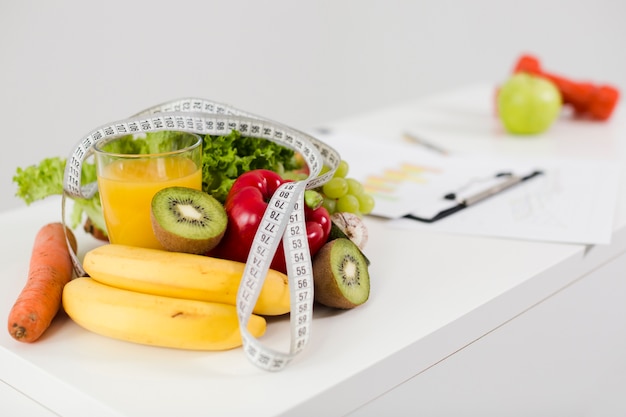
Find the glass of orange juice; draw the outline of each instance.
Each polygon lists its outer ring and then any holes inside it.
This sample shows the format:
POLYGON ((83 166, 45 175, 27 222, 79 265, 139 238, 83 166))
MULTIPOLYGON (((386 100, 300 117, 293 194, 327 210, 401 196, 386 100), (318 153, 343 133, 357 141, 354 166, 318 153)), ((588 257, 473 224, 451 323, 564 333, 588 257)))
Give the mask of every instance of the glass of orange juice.
POLYGON ((107 141, 100 141, 94 145, 98 187, 109 240, 113 243, 150 248, 163 249, 153 231, 150 216, 151 201, 156 192, 169 186, 181 186, 198 189, 202 189, 202 137, 191 133, 173 131, 149 132, 145 135, 127 136, 107 141))

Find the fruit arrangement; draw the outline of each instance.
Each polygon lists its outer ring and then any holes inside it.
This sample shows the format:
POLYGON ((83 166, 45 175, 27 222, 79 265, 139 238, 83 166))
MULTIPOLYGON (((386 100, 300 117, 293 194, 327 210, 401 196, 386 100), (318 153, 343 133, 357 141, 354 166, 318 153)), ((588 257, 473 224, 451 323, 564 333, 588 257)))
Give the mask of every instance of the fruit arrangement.
MULTIPOLYGON (((96 205, 86 216, 94 235, 105 242, 85 253, 82 265, 88 276, 72 278, 70 250, 65 236, 72 236, 71 250, 76 253, 75 239, 70 229, 56 223, 54 231, 55 240, 47 243, 46 250, 54 244, 56 252, 53 258, 38 255, 43 249, 38 236, 33 252, 29 276, 37 276, 38 280, 29 279, 11 312, 8 323, 9 331, 16 340, 30 342, 37 340, 61 307, 74 322, 86 329, 102 335, 135 343, 192 350, 220 350, 236 348, 242 344, 236 307, 237 295, 252 242, 269 199, 279 185, 290 180, 301 167, 295 164, 285 171, 286 163, 280 163, 281 170, 271 166, 251 169, 242 168, 231 178, 216 177, 216 170, 210 171, 214 181, 203 178, 203 190, 174 186, 165 188, 154 195, 150 209, 153 230, 163 249, 152 249, 107 242, 106 229, 102 229, 96 205), (49 298, 44 315, 24 308, 25 295, 29 295, 28 307, 34 307, 49 298), (41 281, 54 284, 54 289, 42 286, 41 281)), ((350 309, 366 303, 370 293, 369 260, 363 253, 369 235, 362 218, 372 210, 374 202, 358 181, 347 177, 348 164, 342 160, 330 185, 307 191, 305 212, 307 237, 313 270, 314 301, 329 308, 350 309)), ((281 243, 272 261, 247 326, 249 333, 258 338, 266 332, 266 317, 290 314, 289 279, 281 243)), ((18 180, 27 183, 23 174, 18 180)), ((62 169, 64 164, 51 164, 62 169)))

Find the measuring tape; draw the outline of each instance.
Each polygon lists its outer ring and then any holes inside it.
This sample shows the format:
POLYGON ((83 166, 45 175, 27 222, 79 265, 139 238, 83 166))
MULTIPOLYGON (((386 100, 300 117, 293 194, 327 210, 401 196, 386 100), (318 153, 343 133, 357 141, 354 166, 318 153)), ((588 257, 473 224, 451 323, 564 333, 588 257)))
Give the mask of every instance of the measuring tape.
MULTIPOLYGON (((111 140, 130 134, 160 131, 180 131, 208 135, 225 135, 236 129, 242 136, 262 138, 275 142, 300 153, 309 168, 309 176, 305 180, 283 183, 271 198, 255 236, 246 264, 237 295, 236 305, 245 355, 257 366, 268 371, 278 371, 286 367, 297 354, 301 352, 309 341, 313 306, 313 286, 312 265, 307 237, 304 210, 304 190, 320 187, 332 177, 340 161, 340 155, 331 147, 307 134, 284 125, 220 103, 198 98, 186 98, 165 103, 145 110, 130 118, 103 126, 91 132, 78 142, 68 160, 64 174, 63 219, 65 219, 65 198, 92 198, 97 191, 97 183, 81 184, 82 163, 93 154, 93 146, 98 142, 111 140), (259 295, 271 262, 281 241, 284 247, 290 291, 290 318, 291 340, 289 352, 282 352, 265 346, 247 331, 247 325, 259 295), (328 172, 319 175, 324 164, 330 168, 328 172)), ((76 255, 70 250, 76 271, 79 276, 87 275, 76 255)))

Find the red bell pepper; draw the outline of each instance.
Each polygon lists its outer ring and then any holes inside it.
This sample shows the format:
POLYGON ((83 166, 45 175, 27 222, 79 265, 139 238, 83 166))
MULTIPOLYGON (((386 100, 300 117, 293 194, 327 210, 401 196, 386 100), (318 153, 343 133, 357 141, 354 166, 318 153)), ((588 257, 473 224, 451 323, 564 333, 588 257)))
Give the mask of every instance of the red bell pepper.
MULTIPOLYGON (((228 216, 228 223, 226 231, 219 245, 208 254, 211 256, 242 262, 246 262, 256 233, 271 197, 281 184, 290 181, 284 179, 278 174, 272 171, 261 169, 245 172, 236 179, 226 198, 224 206, 228 216)), ((310 253, 312 257, 327 241, 331 227, 330 215, 324 207, 312 208, 305 205, 305 220, 310 253)), ((286 265, 282 240, 271 263, 270 268, 286 273, 286 265)))

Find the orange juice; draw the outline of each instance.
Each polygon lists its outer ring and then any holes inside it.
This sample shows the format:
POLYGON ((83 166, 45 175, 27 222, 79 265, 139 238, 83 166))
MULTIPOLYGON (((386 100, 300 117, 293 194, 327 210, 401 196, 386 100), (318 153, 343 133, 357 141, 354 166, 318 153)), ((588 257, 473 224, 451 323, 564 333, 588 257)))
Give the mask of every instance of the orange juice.
POLYGON ((142 247, 162 249, 152 230, 150 215, 151 200, 156 192, 164 188, 172 186, 182 186, 191 188, 202 189, 201 169, 190 158, 166 158, 120 159, 104 167, 98 177, 98 187, 110 242, 142 247))

